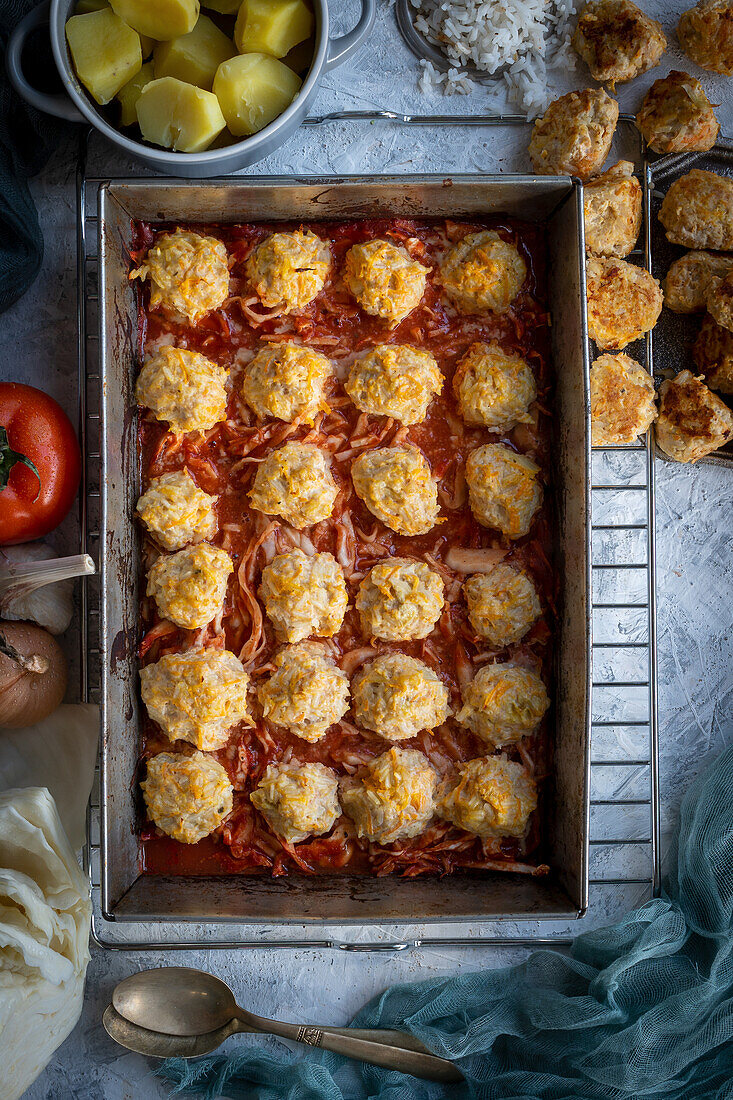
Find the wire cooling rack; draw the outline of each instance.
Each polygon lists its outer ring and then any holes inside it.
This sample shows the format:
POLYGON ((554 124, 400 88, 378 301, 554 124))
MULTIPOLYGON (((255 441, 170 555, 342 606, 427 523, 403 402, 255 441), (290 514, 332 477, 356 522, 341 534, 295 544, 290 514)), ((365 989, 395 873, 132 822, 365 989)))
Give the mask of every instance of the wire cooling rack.
MULTIPOLYGON (((656 680, 655 545, 654 459, 650 439, 632 446, 592 449, 593 664, 590 850, 590 910, 610 911, 613 897, 622 892, 626 909, 659 892, 661 869, 659 767, 656 680)), ((331 949, 353 951, 396 951, 423 946, 460 947, 566 945, 578 926, 533 922, 441 926, 445 934, 434 937, 417 920, 415 928, 377 928, 333 930, 333 938, 323 938, 322 929, 292 928, 289 935, 280 928, 174 922, 157 925, 107 921, 100 908, 99 785, 97 776, 90 801, 85 865, 91 875, 93 908, 92 937, 99 946, 120 950, 169 950, 259 948, 331 949)), ((97 215, 97 191, 104 178, 86 174, 87 136, 80 151, 77 186, 78 347, 80 436, 86 458, 81 497, 81 550, 98 559, 100 450, 97 215)), ((336 123, 366 121, 412 127, 527 127, 522 116, 471 116, 409 115, 387 111, 357 111, 310 117, 304 125, 322 127, 336 123)), ((99 642, 100 580, 91 577, 82 591, 80 675, 82 700, 99 701, 99 642)), ((641 244, 629 259, 652 271, 651 205, 653 176, 632 119, 621 116, 636 148, 635 166, 643 188, 643 227, 641 244)), ((653 350, 651 333, 640 345, 628 349, 652 374, 653 350)))

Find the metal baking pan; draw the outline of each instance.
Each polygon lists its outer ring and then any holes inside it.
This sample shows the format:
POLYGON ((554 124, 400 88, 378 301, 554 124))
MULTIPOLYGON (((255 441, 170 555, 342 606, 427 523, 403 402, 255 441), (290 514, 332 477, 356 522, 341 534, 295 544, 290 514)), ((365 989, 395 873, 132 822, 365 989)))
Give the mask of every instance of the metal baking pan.
POLYGON ((103 591, 101 638, 103 721, 101 772, 101 905, 107 920, 228 921, 276 924, 365 924, 504 919, 576 918, 587 908, 590 746, 590 483, 588 345, 586 330, 582 185, 565 177, 493 176, 465 175, 446 178, 436 176, 230 180, 204 183, 181 181, 107 182, 99 190, 100 368, 102 383, 101 563, 103 591), (134 389, 137 332, 136 303, 128 278, 132 220, 210 223, 400 216, 473 216, 502 213, 546 225, 556 387, 555 497, 557 512, 557 560, 564 588, 556 662, 554 772, 543 856, 553 870, 546 878, 492 872, 458 875, 445 879, 345 876, 284 876, 179 877, 141 874, 134 781, 139 751, 139 697, 136 646, 139 632, 138 569, 141 542, 132 514, 139 493, 134 389))

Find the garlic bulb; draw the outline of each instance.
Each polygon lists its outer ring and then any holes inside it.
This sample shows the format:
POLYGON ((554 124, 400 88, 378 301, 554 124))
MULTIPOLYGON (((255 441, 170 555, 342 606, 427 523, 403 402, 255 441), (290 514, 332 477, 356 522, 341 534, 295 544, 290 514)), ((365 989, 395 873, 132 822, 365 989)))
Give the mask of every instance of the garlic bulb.
POLYGON ((70 624, 73 612, 73 578, 94 573, 94 565, 89 555, 76 555, 66 558, 56 558, 51 548, 44 543, 37 542, 0 548, 0 615, 7 620, 21 621, 28 620, 36 623, 55 635, 63 633, 70 624))

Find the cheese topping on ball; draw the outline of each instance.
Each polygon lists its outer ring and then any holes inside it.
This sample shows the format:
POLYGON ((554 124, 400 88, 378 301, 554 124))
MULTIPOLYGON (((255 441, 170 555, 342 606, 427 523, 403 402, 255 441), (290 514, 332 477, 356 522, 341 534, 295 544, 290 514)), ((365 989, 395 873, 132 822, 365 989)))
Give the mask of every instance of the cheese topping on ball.
POLYGON ((506 433, 520 423, 530 423, 533 418, 528 409, 537 396, 535 377, 531 368, 521 356, 506 352, 496 343, 487 344, 478 342, 472 345, 457 365, 453 385, 460 412, 466 424, 485 427, 491 432, 506 433))
POLYGON ((161 475, 152 479, 147 490, 138 500, 136 510, 149 532, 163 548, 170 551, 180 549, 192 542, 208 540, 217 532, 217 521, 213 506, 217 498, 208 494, 198 487, 186 469, 161 475))
POLYGON ((529 147, 529 155, 535 169, 539 174, 558 175, 574 175, 583 180, 588 179, 600 170, 610 150, 619 115, 619 104, 602 89, 583 89, 565 94, 550 103, 544 115, 535 122, 529 147))
POLYGON ((151 356, 145 360, 136 384, 136 397, 138 404, 150 408, 158 421, 167 421, 171 432, 178 434, 197 431, 207 431, 226 418, 228 371, 199 353, 164 345, 151 356))
POLYGON ((354 679, 352 687, 354 713, 357 724, 389 740, 403 740, 415 737, 421 730, 431 730, 443 723, 449 715, 448 690, 436 673, 421 661, 401 653, 393 653, 378 657, 363 668, 354 679))
POLYGON ((620 350, 652 329, 657 321, 663 305, 663 295, 659 282, 646 270, 623 260, 591 256, 587 260, 587 285, 588 333, 600 349, 620 350))
POLYGON ((367 637, 393 641, 406 641, 424 638, 432 631, 442 612, 444 603, 444 586, 441 577, 426 564, 412 559, 391 557, 377 563, 361 582, 356 600, 356 607, 360 616, 362 631, 367 637))
POLYGON ((434 811, 434 797, 437 775, 422 752, 394 747, 361 769, 356 776, 343 779, 341 785, 341 802, 344 812, 356 826, 357 836, 381 845, 387 845, 401 839, 414 837, 423 832, 432 819, 434 811))
POLYGON ((667 42, 660 23, 652 19, 630 0, 589 0, 582 10, 572 40, 573 47, 586 63, 593 78, 600 83, 628 82, 657 65, 666 48, 667 42))
POLYGON ((527 275, 526 265, 515 246, 504 241, 495 231, 482 231, 469 234, 460 241, 449 248, 440 264, 440 281, 448 297, 459 312, 467 314, 489 311, 500 314, 507 310, 520 291, 527 275))
POLYGON ((220 307, 229 295, 229 273, 227 252, 223 243, 212 237, 178 229, 174 232, 161 234, 148 252, 142 265, 131 272, 130 278, 150 279, 151 289, 150 304, 153 309, 160 308, 174 320, 187 320, 195 325, 205 314, 220 307))
POLYGON ((634 443, 639 435, 645 433, 656 418, 655 388, 651 376, 639 363, 623 353, 613 354, 604 354, 594 361, 590 372, 591 416, 591 441, 594 446, 603 446, 634 443))
POLYGON ((495 748, 514 743, 535 732, 550 704, 545 686, 540 677, 532 671, 509 664, 493 664, 482 667, 463 691, 463 706, 456 717, 458 721, 495 748))
POLYGON ((241 722, 251 725, 247 695, 249 677, 238 658, 232 652, 211 648, 198 648, 180 653, 166 654, 156 662, 141 668, 141 694, 149 714, 171 741, 187 740, 201 750, 214 751, 226 745, 231 727, 241 722))
POLYGON ((682 462, 695 462, 721 447, 733 437, 733 411, 700 380, 685 369, 673 379, 664 380, 660 388, 659 416, 655 428, 656 441, 661 450, 672 459, 682 462))
POLYGON ((233 563, 228 553, 207 543, 203 543, 183 549, 174 554, 160 556, 150 569, 146 594, 154 598, 161 616, 178 626, 187 629, 197 629, 207 625, 220 611, 224 603, 229 575, 233 572, 233 563))
POLYGON ((412 258, 406 248, 392 244, 385 240, 375 239, 352 246, 346 254, 343 279, 347 288, 365 312, 385 319, 392 329, 402 321, 419 305, 424 293, 429 269, 412 258))
POLYGON ((533 518, 542 503, 542 489, 538 479, 539 467, 525 455, 519 454, 500 444, 485 444, 470 452, 466 465, 466 475, 471 509, 478 522, 483 526, 497 529, 511 539, 521 538, 529 532, 533 518))
POLYGON ((359 356, 352 365, 345 388, 357 408, 363 412, 395 418, 408 425, 423 422, 431 399, 442 391, 444 379, 432 354, 406 345, 387 345, 381 344, 359 356))
POLYGON ((141 784, 149 818, 162 831, 181 843, 194 844, 216 830, 233 809, 233 789, 225 769, 212 757, 199 751, 190 755, 162 752, 150 758, 147 765, 147 778, 141 784))
POLYGON ((277 765, 272 764, 267 767, 256 788, 250 795, 250 800, 265 818, 273 832, 290 843, 299 843, 311 836, 318 836, 329 832, 342 813, 338 797, 338 780, 334 771, 320 763, 304 763, 291 762, 277 765))
POLYGON ((700 331, 693 346, 692 359, 710 388, 728 394, 733 394, 733 332, 728 328, 716 323, 712 316, 706 315, 703 319, 700 331))
POLYGON ((301 642, 280 651, 274 659, 275 671, 258 688, 258 698, 265 718, 274 725, 283 727, 310 743, 320 740, 331 726, 342 718, 348 709, 349 689, 348 677, 336 664, 329 651, 323 644, 315 642, 301 642))
POLYGON ((508 836, 513 837, 525 837, 529 818, 537 805, 537 792, 536 783, 526 768, 502 755, 474 759, 458 766, 455 773, 441 787, 436 805, 437 814, 462 829, 486 840, 508 836))
POLYGON ((266 612, 280 639, 292 643, 300 641, 313 635, 327 637, 336 634, 341 627, 348 603, 348 596, 342 568, 330 553, 324 552, 309 556, 296 547, 291 551, 276 556, 263 570, 259 595, 265 605, 266 612))
POLYGON ((258 465, 253 487, 249 494, 252 507, 270 515, 278 515, 298 530, 317 523, 331 515, 339 491, 330 469, 330 461, 325 452, 310 444, 288 443, 272 453, 258 465))
POLYGON ((640 182, 634 177, 634 163, 621 160, 604 173, 584 184, 584 221, 586 250, 592 254, 625 258, 634 248, 641 228, 642 212, 642 190, 640 182))
POLYGON ((438 521, 437 484, 432 477, 429 465, 421 452, 413 447, 393 446, 364 452, 353 463, 351 472, 355 492, 374 516, 397 533, 410 536, 427 533, 438 521))
POLYGON ((275 418, 289 423, 297 419, 312 423, 318 412, 328 410, 324 389, 332 374, 331 362, 324 355, 307 347, 291 343, 280 343, 260 349, 246 368, 242 389, 244 400, 261 419, 275 418))
POLYGON ((520 641, 541 615, 541 607, 535 586, 530 578, 522 571, 507 564, 500 564, 488 573, 471 575, 463 585, 471 623, 477 634, 496 648, 502 648, 520 641))
POLYGON ((257 246, 246 262, 246 274, 262 304, 269 308, 281 308, 284 313, 300 312, 311 303, 323 289, 331 268, 332 260, 330 245, 308 229, 271 234, 257 246))

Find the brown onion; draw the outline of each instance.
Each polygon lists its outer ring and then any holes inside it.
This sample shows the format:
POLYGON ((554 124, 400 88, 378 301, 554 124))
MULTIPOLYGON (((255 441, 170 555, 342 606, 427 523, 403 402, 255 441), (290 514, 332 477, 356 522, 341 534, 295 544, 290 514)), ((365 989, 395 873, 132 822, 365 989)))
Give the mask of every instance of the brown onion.
POLYGON ((31 726, 50 715, 63 700, 67 684, 67 662, 56 640, 45 630, 31 623, 0 622, 0 728, 23 728, 31 726))

